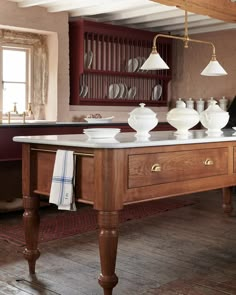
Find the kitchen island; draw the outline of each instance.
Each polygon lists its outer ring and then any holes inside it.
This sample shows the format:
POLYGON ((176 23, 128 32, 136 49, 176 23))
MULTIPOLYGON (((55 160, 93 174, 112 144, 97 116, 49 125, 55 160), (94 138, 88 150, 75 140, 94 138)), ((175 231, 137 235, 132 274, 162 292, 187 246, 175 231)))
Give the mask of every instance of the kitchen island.
POLYGON ((186 138, 176 136, 173 131, 151 132, 151 138, 136 138, 133 132, 118 134, 114 139, 107 139, 89 140, 85 134, 33 136, 14 137, 14 141, 22 143, 23 201, 25 211, 23 215, 26 244, 24 255, 28 261, 30 274, 34 274, 36 261, 40 254, 38 247, 39 215, 38 216, 39 195, 49 196, 55 158, 55 154, 58 149, 73 150, 76 157, 76 170, 75 193, 77 201, 91 204, 98 213, 99 237, 99 246, 101 266, 101 273, 99 277, 99 283, 102 287, 105 295, 110 295, 118 282, 115 269, 118 241, 118 222, 119 212, 127 204, 215 189, 222 188, 223 196, 223 208, 225 213, 230 214, 233 209, 232 204, 232 186, 236 185, 236 137, 233 130, 225 130, 223 134, 215 137, 208 136, 204 130, 193 130, 186 138))

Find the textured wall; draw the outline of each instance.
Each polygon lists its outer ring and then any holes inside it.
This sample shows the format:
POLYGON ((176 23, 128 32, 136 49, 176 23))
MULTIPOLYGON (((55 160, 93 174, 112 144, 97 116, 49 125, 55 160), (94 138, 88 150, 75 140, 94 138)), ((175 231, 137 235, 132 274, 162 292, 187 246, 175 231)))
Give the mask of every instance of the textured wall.
POLYGON ((190 36, 194 39, 198 39, 213 42, 216 48, 217 59, 228 73, 228 76, 216 77, 209 77, 201 76, 200 74, 210 60, 213 47, 206 45, 194 43, 190 43, 188 49, 184 49, 182 41, 175 41, 173 51, 173 78, 171 86, 171 95, 172 105, 174 105, 173 101, 179 98, 187 98, 191 97, 196 100, 201 97, 207 100, 212 96, 218 99, 225 96, 231 100, 236 94, 236 30, 229 30, 227 31, 215 32, 190 36))

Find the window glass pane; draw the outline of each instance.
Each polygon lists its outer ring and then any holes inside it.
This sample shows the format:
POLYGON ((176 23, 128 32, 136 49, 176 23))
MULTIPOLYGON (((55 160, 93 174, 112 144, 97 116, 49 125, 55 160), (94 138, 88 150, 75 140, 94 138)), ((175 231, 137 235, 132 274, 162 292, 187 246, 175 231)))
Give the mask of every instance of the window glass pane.
POLYGON ((14 104, 16 102, 17 111, 20 113, 21 113, 26 110, 26 105, 25 101, 26 93, 26 86, 25 84, 15 83, 4 83, 3 86, 3 113, 6 113, 13 110, 14 104))
POLYGON ((26 82, 26 51, 10 49, 3 49, 3 81, 20 82, 26 82))

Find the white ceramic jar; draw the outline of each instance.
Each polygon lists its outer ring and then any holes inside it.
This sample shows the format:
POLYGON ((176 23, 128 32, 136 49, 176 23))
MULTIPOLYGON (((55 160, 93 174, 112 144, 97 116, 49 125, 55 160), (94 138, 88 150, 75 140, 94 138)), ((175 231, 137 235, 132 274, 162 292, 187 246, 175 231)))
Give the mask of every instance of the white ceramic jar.
POLYGON ((224 95, 220 100, 219 98, 219 106, 220 106, 222 110, 226 111, 227 110, 228 102, 228 101, 225 97, 224 95))
POLYGON ((186 105, 188 109, 189 108, 194 109, 194 100, 191 98, 190 98, 186 101, 186 105))
POLYGON ((221 134, 222 132, 222 128, 226 126, 229 120, 229 113, 223 110, 218 106, 216 101, 212 101, 207 109, 200 114, 200 121, 203 126, 207 129, 207 133, 210 134, 221 134))
POLYGON ((205 102, 202 98, 198 98, 200 99, 196 101, 196 108, 199 114, 200 113, 205 110, 204 109, 205 102))
POLYGON ((196 125, 199 121, 199 115, 197 111, 193 109, 189 108, 186 108, 186 105, 183 101, 182 104, 177 108, 175 108, 171 110, 167 113, 167 122, 178 130, 174 134, 180 135, 189 134, 188 130, 196 125))
POLYGON ((150 136, 149 131, 153 129, 158 123, 158 120, 155 112, 154 112, 149 108, 145 107, 145 103, 139 103, 140 107, 136 108, 132 111, 129 114, 128 122, 129 126, 135 130, 136 132, 136 137, 148 137, 150 136))

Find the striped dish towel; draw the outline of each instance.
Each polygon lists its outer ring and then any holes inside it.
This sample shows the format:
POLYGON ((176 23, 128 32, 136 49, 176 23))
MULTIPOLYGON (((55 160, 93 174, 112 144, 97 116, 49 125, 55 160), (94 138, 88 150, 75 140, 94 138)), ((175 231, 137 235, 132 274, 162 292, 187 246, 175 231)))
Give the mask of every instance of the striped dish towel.
POLYGON ((74 181, 74 158, 73 151, 57 150, 54 166, 53 176, 52 181, 50 193, 49 203, 52 203, 58 205, 58 209, 76 211, 76 207, 75 202, 73 185, 74 181))

